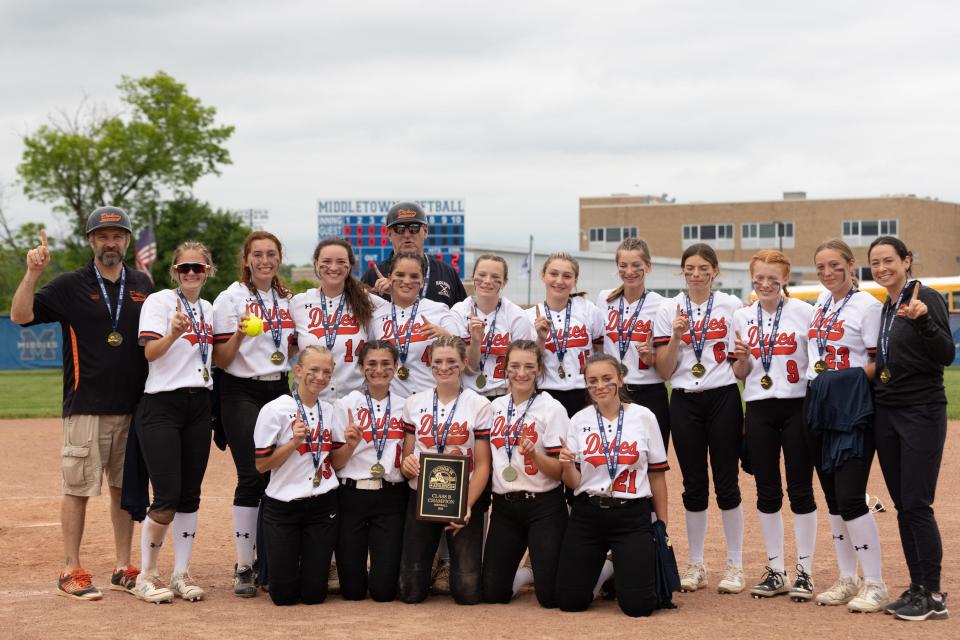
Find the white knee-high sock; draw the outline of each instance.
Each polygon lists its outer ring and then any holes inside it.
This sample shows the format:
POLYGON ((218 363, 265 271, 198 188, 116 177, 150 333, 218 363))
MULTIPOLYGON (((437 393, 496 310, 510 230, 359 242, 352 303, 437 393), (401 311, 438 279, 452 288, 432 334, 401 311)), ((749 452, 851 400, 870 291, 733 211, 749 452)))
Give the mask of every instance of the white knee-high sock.
POLYGON ((703 563, 704 546, 707 527, 707 510, 694 512, 694 511, 685 510, 685 519, 687 531, 690 563, 703 563))
POLYGON ((829 514, 829 519, 835 551, 840 577, 857 577, 857 556, 854 549, 850 534, 847 528, 847 524, 840 515, 829 514))
POLYGON ((534 578, 532 569, 522 566, 517 571, 513 583, 512 590, 513 596, 516 596, 523 587, 534 582, 534 578))
POLYGON ((816 510, 805 514, 794 514, 794 532, 798 558, 798 562, 806 573, 812 575, 812 569, 814 552, 816 541, 818 516, 816 510))
POLYGON ((850 534, 856 555, 861 565, 865 579, 875 582, 882 582, 882 561, 879 534, 873 514, 868 512, 867 514, 846 522, 847 529, 850 534))
POLYGON ((173 521, 174 555, 174 574, 186 574, 189 570, 189 565, 196 536, 198 512, 188 513, 177 512, 173 521))
POLYGON ((610 559, 605 559, 600 575, 593 592, 594 598, 598 596, 603 584, 614 575, 614 568, 610 559))
POLYGON ((784 528, 781 510, 774 513, 758 513, 762 535, 766 551, 767 565, 776 572, 784 573, 784 528))
POLYGON ((744 522, 743 517, 742 504, 732 509, 721 510, 722 521, 726 540, 728 558, 735 566, 742 567, 742 553, 744 522))
POLYGON ((258 507, 251 507, 233 506, 232 513, 232 520, 235 533, 235 541, 238 567, 252 566, 254 561, 254 551, 256 544, 256 527, 258 511, 258 507))
POLYGON ((151 576, 157 573, 157 563, 160 550, 162 546, 164 537, 169 525, 157 523, 148 516, 144 520, 141 530, 141 570, 147 576, 151 576))

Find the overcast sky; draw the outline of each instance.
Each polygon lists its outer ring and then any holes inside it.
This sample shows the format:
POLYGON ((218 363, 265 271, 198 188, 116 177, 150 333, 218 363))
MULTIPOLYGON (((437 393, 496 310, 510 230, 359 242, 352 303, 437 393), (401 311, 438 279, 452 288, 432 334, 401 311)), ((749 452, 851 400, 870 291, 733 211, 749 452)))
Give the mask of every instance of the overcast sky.
MULTIPOLYGON (((57 109, 73 110, 83 98, 116 110, 120 75, 145 76, 162 69, 186 84, 190 93, 218 110, 218 121, 238 127, 228 144, 234 164, 197 184, 197 194, 220 208, 269 208, 271 229, 283 239, 293 262, 307 261, 315 241, 317 199, 383 197, 463 197, 467 207, 467 242, 523 246, 530 232, 541 249, 576 249, 578 197, 616 193, 668 193, 680 202, 779 199, 783 190, 805 190, 811 198, 911 193, 960 202, 960 56, 960 7, 954 2, 712 2, 708 1, 542 2, 395 2, 180 2, 0 0, 0 182, 11 184, 22 153, 21 136, 42 124, 57 109)), ((27 201, 15 185, 7 188, 5 207, 15 223, 38 219, 60 225, 46 204, 27 201)))

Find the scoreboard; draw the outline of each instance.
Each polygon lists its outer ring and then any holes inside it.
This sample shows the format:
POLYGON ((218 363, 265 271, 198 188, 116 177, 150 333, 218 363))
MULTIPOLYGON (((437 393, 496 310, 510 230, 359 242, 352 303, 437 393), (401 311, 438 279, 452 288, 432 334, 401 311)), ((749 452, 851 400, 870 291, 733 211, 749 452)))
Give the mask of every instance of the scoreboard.
MULTIPOLYGON (((318 217, 318 239, 334 236, 342 237, 352 246, 357 257, 355 275, 360 278, 371 264, 380 262, 388 258, 393 251, 385 225, 387 212, 398 200, 321 200, 318 217)), ((424 247, 425 253, 451 265, 460 277, 464 278, 464 211, 462 199, 419 199, 414 201, 423 207, 427 215, 428 232, 424 247)))

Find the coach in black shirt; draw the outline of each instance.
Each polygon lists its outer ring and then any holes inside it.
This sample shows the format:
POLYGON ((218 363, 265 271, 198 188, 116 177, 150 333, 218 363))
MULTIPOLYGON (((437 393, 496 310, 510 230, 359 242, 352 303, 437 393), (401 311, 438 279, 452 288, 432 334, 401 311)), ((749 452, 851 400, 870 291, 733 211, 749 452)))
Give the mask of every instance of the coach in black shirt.
MULTIPOLYGON (((395 205, 389 210, 386 220, 387 232, 395 253, 414 253, 424 256, 424 242, 428 232, 425 213, 419 205, 411 202, 402 202, 395 205)), ((466 298, 466 293, 462 283, 455 270, 448 264, 427 255, 428 270, 425 275, 423 297, 445 304, 450 307, 466 298)), ((389 271, 389 259, 367 270, 362 279, 364 283, 376 289, 379 294, 389 299, 389 279, 382 276, 389 271)))
POLYGON ((81 568, 79 555, 88 497, 100 495, 102 476, 106 473, 111 495, 111 512, 116 548, 116 565, 110 588, 130 591, 139 572, 129 564, 133 522, 121 508, 122 475, 128 430, 133 412, 142 394, 148 368, 137 339, 140 310, 145 297, 154 291, 148 276, 125 266, 123 259, 132 237, 128 214, 116 207, 99 207, 89 216, 86 229, 94 260, 73 272, 61 274, 34 293, 37 282, 50 260, 45 233, 41 230, 41 244, 27 254, 27 270, 11 302, 11 321, 23 325, 59 322, 63 336, 63 403, 64 439, 61 457, 64 493, 61 509, 65 563, 58 582, 58 594, 80 600, 98 600, 102 594, 92 583, 90 574, 81 568))

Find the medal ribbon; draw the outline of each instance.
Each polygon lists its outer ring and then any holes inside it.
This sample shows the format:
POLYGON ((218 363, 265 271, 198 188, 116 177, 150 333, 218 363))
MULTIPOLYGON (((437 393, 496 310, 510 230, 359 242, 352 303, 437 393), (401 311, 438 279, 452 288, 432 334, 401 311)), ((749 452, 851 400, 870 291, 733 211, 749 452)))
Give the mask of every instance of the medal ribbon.
POLYGON ((424 256, 426 263, 426 271, 424 275, 424 282, 421 289, 420 297, 427 297, 427 290, 429 285, 430 273, 430 259, 424 256))
POLYGON ((508 464, 512 463, 512 455, 513 447, 519 443, 521 428, 526 415, 537 396, 535 391, 528 401, 524 410, 516 424, 511 424, 514 408, 514 404, 511 393, 509 397, 506 419, 505 438, 504 448, 506 452, 508 460, 508 464), (515 440, 511 443, 511 431, 513 431, 515 440))
POLYGON ((126 271, 125 266, 122 266, 118 299, 116 313, 115 317, 109 299, 103 277, 94 263, 94 269, 103 298, 107 308, 111 323, 112 331, 117 331, 125 288, 125 277, 126 271))
POLYGON ((701 362, 702 356, 705 346, 709 321, 711 316, 714 299, 714 294, 710 293, 705 314, 703 321, 700 339, 697 338, 692 313, 692 304, 688 294, 685 297, 685 303, 687 316, 689 324, 689 332, 691 340, 691 345, 694 351, 697 363, 701 362))
MULTIPOLYGON (((479 367, 481 375, 483 373, 485 362, 491 348, 495 332, 496 322, 497 316, 502 304, 502 300, 498 300, 496 308, 494 312, 492 321, 487 331, 487 338, 481 350, 480 366, 479 367)), ((476 315, 478 311, 476 303, 474 300, 474 314, 476 315)))
MULTIPOLYGON (((332 333, 326 310, 327 308, 326 296, 320 288, 321 306, 321 318, 324 328, 324 338, 327 349, 332 352, 335 344, 341 317, 343 311, 346 298, 346 291, 342 294, 336 311, 333 318, 333 328, 332 333)), ((395 318, 393 323, 397 324, 395 318)))
MULTIPOLYGON (((881 359, 885 367, 888 363, 889 347, 889 336, 898 311, 903 300, 909 281, 903 287, 893 307, 889 308, 889 297, 884 306, 881 322, 880 340, 879 342, 881 359)), ((914 281, 916 286, 920 286, 919 281, 914 281)))
POLYGON ((828 298, 823 308, 823 312, 817 328, 816 339, 817 337, 817 345, 820 358, 823 359, 825 353, 830 331, 850 298, 857 291, 856 287, 852 287, 848 292, 837 310, 829 320, 824 332, 823 327, 829 308, 833 300, 832 293, 828 298))
POLYGON ((317 450, 314 454, 312 439, 312 429, 304 406, 296 388, 292 394, 297 404, 298 410, 306 428, 306 443, 308 447, 316 474, 319 468, 322 451, 323 416, 318 397, 316 408, 318 415, 317 438, 317 450))
POLYGON ((760 353, 760 359, 765 374, 768 374, 772 363, 774 344, 784 303, 784 299, 781 296, 773 322, 771 332, 769 349, 767 349, 764 338, 762 315, 762 307, 758 300, 757 304, 758 312, 757 317, 760 353))
POLYGON ((385 447, 389 429, 389 423, 391 412, 391 398, 388 390, 386 409, 383 420, 383 433, 378 438, 377 427, 377 421, 372 399, 368 389, 365 385, 364 391, 370 420, 370 426, 372 433, 376 454, 376 459, 379 464, 385 447))
POLYGON ((617 428, 612 451, 610 448, 610 443, 606 435, 602 416, 600 412, 599 408, 595 407, 598 426, 606 464, 612 485, 617 475, 619 460, 619 452, 621 440, 624 416, 624 410, 622 402, 619 409, 617 424, 617 428))
POLYGON ((204 369, 207 367, 207 355, 209 351, 210 345, 205 323, 202 306, 198 299, 198 305, 200 321, 200 325, 199 329, 196 319, 189 303, 183 294, 181 289, 177 288, 177 293, 187 314, 193 329, 198 338, 198 349, 204 369))
POLYGON ((438 395, 435 388, 433 396, 432 430, 438 454, 442 454, 445 447, 450 425, 451 425, 462 391, 462 386, 458 393, 458 395, 448 416, 444 423, 442 433, 438 433, 437 422, 438 424, 438 395))
POLYGON ((271 287, 271 292, 273 300, 274 320, 271 319, 258 290, 254 287, 255 294, 260 308, 263 314, 277 350, 279 350, 282 342, 282 327, 280 319, 280 311, 278 301, 275 290, 271 287))
POLYGON ((625 296, 621 295, 619 304, 618 327, 618 337, 617 341, 621 361, 623 360, 629 348, 633 331, 638 315, 644 304, 648 291, 645 291, 639 300, 636 308, 626 325, 622 323, 624 311, 625 296))
POLYGON ((396 307, 395 303, 391 302, 391 311, 394 330, 396 337, 400 366, 404 367, 410 347, 410 339, 412 334, 414 323, 421 298, 419 296, 413 305, 410 319, 407 326, 406 335, 403 342, 400 341, 400 327, 397 320, 396 307))
POLYGON ((572 300, 568 299, 566 305, 563 335, 562 342, 558 339, 554 325, 550 309, 546 301, 544 301, 543 306, 545 314, 551 325, 551 335, 555 348, 555 352, 561 365, 563 364, 564 357, 567 351, 567 343, 570 331, 570 322, 572 307, 572 300))

